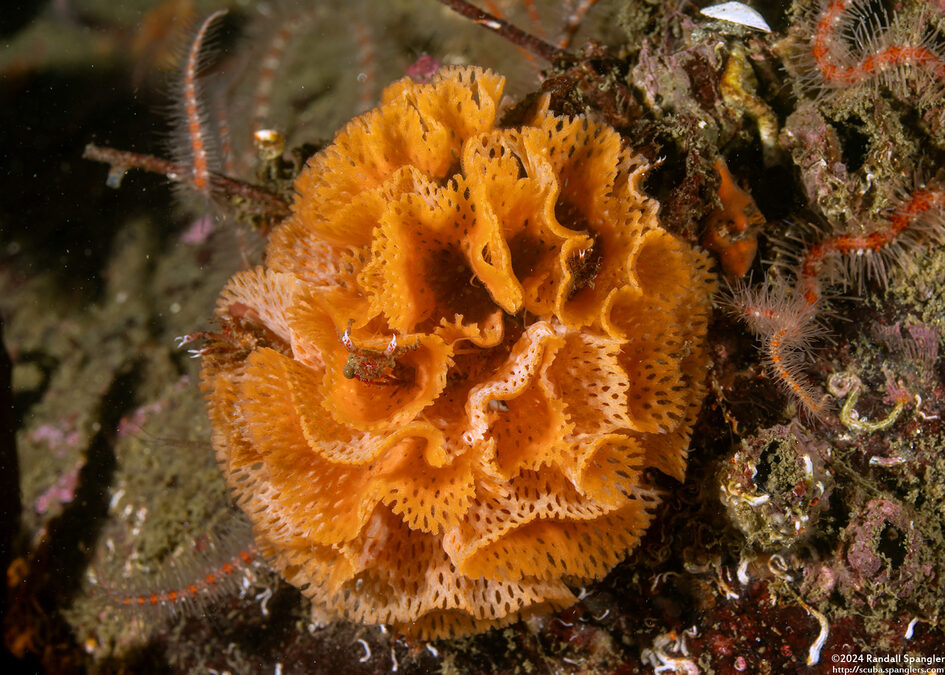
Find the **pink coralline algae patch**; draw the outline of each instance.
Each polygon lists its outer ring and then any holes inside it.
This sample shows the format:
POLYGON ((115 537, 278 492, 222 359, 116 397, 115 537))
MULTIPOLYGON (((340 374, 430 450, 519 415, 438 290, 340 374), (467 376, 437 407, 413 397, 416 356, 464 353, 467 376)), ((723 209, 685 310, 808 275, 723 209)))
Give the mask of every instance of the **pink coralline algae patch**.
POLYGON ((429 83, 435 74, 440 69, 441 64, 437 59, 429 55, 425 54, 419 57, 412 65, 407 68, 406 74, 417 83, 429 83))
POLYGON ((71 424, 61 426, 47 423, 40 426, 28 434, 28 440, 34 443, 44 443, 60 457, 64 449, 78 447, 81 437, 79 430, 72 428, 71 424))
MULTIPOLYGON (((117 427, 118 437, 122 437, 140 432, 148 421, 151 416, 163 410, 167 407, 167 399, 160 399, 134 409, 130 415, 122 417, 117 427)), ((186 375, 179 379, 175 386, 175 391, 180 391, 189 386, 190 380, 186 375)))
POLYGON ((214 230, 214 219, 208 215, 195 220, 180 236, 181 243, 196 245, 202 244, 210 237, 214 230))
POLYGON ((121 418, 117 430, 119 436, 122 437, 136 433, 140 431, 150 415, 160 411, 164 406, 163 401, 156 401, 136 409, 130 416, 121 418))
POLYGON ((60 477, 35 500, 33 508, 38 515, 46 514, 56 504, 68 504, 73 500, 78 483, 79 472, 85 462, 79 462, 71 469, 60 477))

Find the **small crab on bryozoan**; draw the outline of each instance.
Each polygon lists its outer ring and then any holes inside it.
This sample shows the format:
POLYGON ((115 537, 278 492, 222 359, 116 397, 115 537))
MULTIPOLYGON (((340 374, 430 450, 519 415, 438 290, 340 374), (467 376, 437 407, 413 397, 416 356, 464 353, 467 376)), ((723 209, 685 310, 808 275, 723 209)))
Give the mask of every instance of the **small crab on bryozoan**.
POLYGON ((411 382, 413 367, 396 361, 399 356, 418 347, 419 343, 407 345, 398 345, 396 333, 392 335, 390 342, 384 350, 378 350, 356 346, 350 336, 354 319, 350 319, 340 339, 350 354, 342 372, 343 376, 348 379, 355 379, 366 384, 381 385, 399 385, 411 382))

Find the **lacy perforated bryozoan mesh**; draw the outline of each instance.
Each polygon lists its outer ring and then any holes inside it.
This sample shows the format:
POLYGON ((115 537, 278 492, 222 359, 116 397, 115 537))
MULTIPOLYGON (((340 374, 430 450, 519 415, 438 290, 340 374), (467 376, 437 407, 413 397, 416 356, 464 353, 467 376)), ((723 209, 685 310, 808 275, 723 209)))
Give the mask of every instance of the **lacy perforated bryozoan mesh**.
POLYGON ((220 297, 217 312, 226 337, 204 351, 203 378, 219 461, 240 504, 252 520, 259 548, 287 580, 303 589, 322 612, 360 622, 388 624, 422 639, 469 633, 573 602, 572 585, 603 576, 636 546, 651 517, 656 496, 642 477, 648 467, 682 478, 691 428, 702 398, 708 306, 713 284, 706 257, 659 228, 656 204, 637 189, 646 163, 629 152, 614 129, 587 119, 555 117, 540 104, 527 123, 509 129, 496 123, 504 79, 478 68, 445 68, 427 85, 406 78, 387 87, 380 107, 350 121, 298 177, 293 214, 270 235, 265 266, 234 275, 220 297))

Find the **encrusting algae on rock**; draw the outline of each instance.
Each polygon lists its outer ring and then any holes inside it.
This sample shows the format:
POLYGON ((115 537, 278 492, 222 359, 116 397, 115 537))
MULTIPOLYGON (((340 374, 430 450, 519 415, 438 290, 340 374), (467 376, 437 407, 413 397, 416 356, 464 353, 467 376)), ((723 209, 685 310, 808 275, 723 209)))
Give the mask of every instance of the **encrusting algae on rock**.
POLYGON ((265 266, 239 273, 225 286, 216 311, 224 329, 204 351, 202 375, 213 429, 213 443, 228 483, 252 521, 259 550, 327 616, 383 624, 425 639, 478 631, 576 601, 568 586, 603 576, 638 544, 658 497, 643 474, 650 467, 683 478, 689 437, 704 392, 705 338, 713 282, 707 257, 658 227, 657 204, 638 191, 646 161, 631 154, 613 129, 584 118, 555 117, 543 104, 524 126, 506 128, 496 123, 504 79, 486 69, 446 67, 426 85, 405 78, 385 89, 380 107, 350 121, 298 176, 293 214, 270 234, 265 266))

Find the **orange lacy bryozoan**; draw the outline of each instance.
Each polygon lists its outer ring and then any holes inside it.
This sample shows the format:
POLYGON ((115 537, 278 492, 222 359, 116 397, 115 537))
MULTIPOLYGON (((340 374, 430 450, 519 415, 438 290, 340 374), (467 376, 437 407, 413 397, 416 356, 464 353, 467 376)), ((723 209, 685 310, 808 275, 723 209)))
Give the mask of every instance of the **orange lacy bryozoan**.
POLYGON ((265 266, 236 274, 223 291, 216 311, 228 338, 205 350, 202 372, 218 458, 238 502, 252 520, 258 546, 277 570, 330 616, 388 625, 422 638, 463 634, 510 622, 522 614, 566 606, 576 600, 569 587, 604 575, 640 542, 657 498, 642 476, 649 466, 682 479, 691 428, 703 395, 707 314, 713 282, 704 256, 659 228, 656 203, 639 192, 645 161, 628 153, 615 130, 583 118, 561 118, 540 109, 523 127, 496 126, 504 78, 477 68, 446 68, 427 85, 404 79, 386 89, 381 106, 351 121, 299 176, 293 214, 270 235, 265 266))

